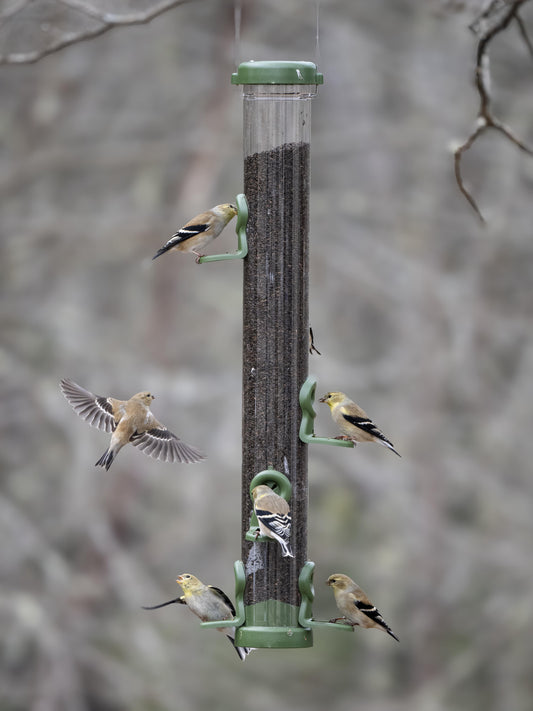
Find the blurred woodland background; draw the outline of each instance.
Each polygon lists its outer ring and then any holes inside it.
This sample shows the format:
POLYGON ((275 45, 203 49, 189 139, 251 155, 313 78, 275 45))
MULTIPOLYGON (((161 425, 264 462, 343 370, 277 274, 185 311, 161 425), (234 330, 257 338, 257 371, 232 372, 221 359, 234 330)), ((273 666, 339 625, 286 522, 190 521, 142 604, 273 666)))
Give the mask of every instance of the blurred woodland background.
MULTIPOLYGON (((242 88, 229 85, 236 59, 317 59, 315 5, 307 0, 250 0, 244 3, 240 42, 235 42, 233 1, 192 0, 141 26, 119 28, 26 65, 0 66, 1 115, 0 370, 1 414, 0 711, 153 711, 245 708, 343 711, 530 710, 533 693, 533 481, 533 258, 532 217, 533 159, 496 133, 484 135, 464 157, 463 172, 488 222, 483 227, 455 184, 451 147, 473 130, 479 101, 472 82, 477 38, 467 28, 484 3, 330 0, 320 5, 320 67, 326 79, 313 103, 310 315, 320 356, 311 356, 310 369, 318 378, 318 395, 341 388, 365 408, 401 452, 402 460, 379 446, 310 449, 309 558, 316 562, 314 617, 327 619, 336 613, 331 591, 323 583, 332 572, 346 572, 364 587, 402 643, 374 631, 316 631, 312 650, 256 650, 243 665, 220 634, 200 629, 198 620, 182 606, 147 613, 139 608, 178 596, 177 573, 191 572, 233 594, 233 561, 240 557, 241 263, 223 262, 197 266, 191 256, 173 254, 153 263, 150 258, 174 230, 202 209, 233 199, 242 189, 242 88), (93 467, 108 439, 75 416, 57 386, 67 376, 96 393, 124 398, 144 388, 155 392, 154 413, 182 438, 209 453, 206 462, 189 466, 158 463, 127 447, 109 472, 93 467)), ((494 110, 525 141, 533 144, 533 61, 515 23, 491 45, 494 110)), ((0 54, 33 50, 49 32, 68 32, 87 21, 58 1, 7 0, 0 30, 0 54)), ((316 434, 336 434, 327 407, 317 404, 316 434)), ((234 222, 210 249, 211 253, 235 248, 234 222)), ((115 12, 148 7, 148 3, 99 2, 115 12)), ((523 23, 533 33, 533 3, 523 4, 523 23)))

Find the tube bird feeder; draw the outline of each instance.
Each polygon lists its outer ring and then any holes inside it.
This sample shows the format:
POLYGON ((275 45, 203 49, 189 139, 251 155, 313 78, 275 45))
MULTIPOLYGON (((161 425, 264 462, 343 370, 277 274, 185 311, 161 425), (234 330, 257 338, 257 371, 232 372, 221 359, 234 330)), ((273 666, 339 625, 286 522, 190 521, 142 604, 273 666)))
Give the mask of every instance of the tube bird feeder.
POLYGON ((241 646, 286 648, 312 646, 312 630, 299 624, 300 594, 298 582, 300 573, 307 559, 307 446, 299 437, 300 420, 299 391, 308 374, 309 321, 308 316, 308 239, 309 215, 311 101, 323 79, 312 62, 258 62, 241 63, 231 83, 243 85, 244 145, 244 188, 249 210, 247 230, 248 254, 243 263, 243 348, 242 557, 246 580, 244 595, 245 624, 237 630, 236 643, 241 646), (292 525, 291 542, 295 558, 283 558, 276 542, 248 536, 253 509, 250 487, 252 480, 261 472, 261 482, 268 482, 268 470, 272 470, 272 487, 280 483, 279 475, 290 481, 292 525))

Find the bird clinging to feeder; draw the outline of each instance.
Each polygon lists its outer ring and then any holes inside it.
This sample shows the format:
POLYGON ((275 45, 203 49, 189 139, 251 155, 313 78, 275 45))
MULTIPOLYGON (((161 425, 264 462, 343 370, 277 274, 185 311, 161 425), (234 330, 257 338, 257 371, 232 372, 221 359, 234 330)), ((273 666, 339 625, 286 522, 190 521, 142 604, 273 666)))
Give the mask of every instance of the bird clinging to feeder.
POLYGON ((332 418, 343 434, 338 439, 350 440, 355 444, 358 442, 376 442, 385 446, 399 456, 401 456, 395 449, 393 445, 375 425, 363 409, 341 392, 329 392, 318 401, 328 404, 330 408, 332 418))
POLYGON ((285 499, 277 494, 269 487, 265 485, 259 485, 252 490, 252 494, 254 502, 254 509, 258 522, 260 533, 276 541, 280 544, 283 557, 294 557, 289 541, 291 530, 291 517, 289 505, 285 499))
POLYGON ((198 251, 215 239, 222 231, 228 223, 237 213, 237 208, 228 202, 216 206, 196 216, 188 222, 171 237, 163 247, 159 249, 152 259, 156 258, 169 251, 178 251, 196 254, 196 264, 203 255, 198 251))
MULTIPOLYGON (((153 606, 142 606, 147 610, 154 610, 174 603, 187 605, 192 612, 203 622, 232 620, 235 615, 235 610, 231 601, 222 590, 211 585, 205 585, 195 576, 187 572, 178 576, 176 581, 181 587, 184 594, 178 598, 153 606)), ((235 627, 221 627, 217 629, 225 634, 235 648, 240 658, 243 662, 252 649, 247 647, 240 647, 235 645, 235 627)))
POLYGON ((365 628, 375 628, 383 630, 395 639, 399 641, 378 610, 359 586, 349 577, 343 574, 332 574, 325 583, 333 589, 337 607, 344 617, 331 619, 331 622, 343 621, 354 626, 361 626, 365 628))

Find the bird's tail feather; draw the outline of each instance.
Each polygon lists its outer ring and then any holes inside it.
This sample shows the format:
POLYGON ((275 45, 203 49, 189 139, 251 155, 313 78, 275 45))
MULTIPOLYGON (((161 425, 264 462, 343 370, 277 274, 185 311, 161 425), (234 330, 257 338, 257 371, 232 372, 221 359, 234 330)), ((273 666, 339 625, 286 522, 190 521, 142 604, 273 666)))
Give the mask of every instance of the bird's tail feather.
POLYGON ((95 466, 100 466, 104 467, 108 471, 115 457, 114 453, 111 449, 107 449, 104 453, 100 458, 95 464, 95 466))
POLYGON ((387 447, 394 452, 397 456, 401 457, 401 456, 396 450, 390 441, 385 438, 383 437, 384 436, 380 437, 378 441, 382 444, 387 447))
POLYGON ((278 539, 281 546, 282 552, 282 557, 289 557, 294 558, 294 555, 292 551, 291 547, 289 543, 280 538, 281 539, 278 539))
POLYGON ((154 260, 158 257, 167 252, 173 245, 169 245, 167 244, 158 250, 156 254, 152 257, 152 260, 154 260))
POLYGON ((241 661, 245 661, 245 660, 248 655, 254 648, 242 647, 236 646, 234 637, 229 634, 226 635, 234 647, 241 661))

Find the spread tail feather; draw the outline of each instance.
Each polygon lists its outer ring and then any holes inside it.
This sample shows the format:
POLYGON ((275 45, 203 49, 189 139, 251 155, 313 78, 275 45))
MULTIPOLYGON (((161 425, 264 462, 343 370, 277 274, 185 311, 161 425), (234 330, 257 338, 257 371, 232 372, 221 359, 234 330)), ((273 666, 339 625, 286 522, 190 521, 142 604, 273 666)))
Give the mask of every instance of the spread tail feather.
POLYGON ((100 466, 104 467, 108 471, 115 457, 113 450, 107 449, 104 453, 100 458, 95 464, 95 466, 100 466))

